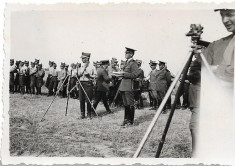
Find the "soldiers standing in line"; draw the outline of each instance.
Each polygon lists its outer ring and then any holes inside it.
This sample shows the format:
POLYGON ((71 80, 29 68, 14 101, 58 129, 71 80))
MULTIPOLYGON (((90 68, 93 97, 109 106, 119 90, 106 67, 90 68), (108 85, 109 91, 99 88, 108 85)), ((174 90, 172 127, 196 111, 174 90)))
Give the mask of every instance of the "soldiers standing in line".
POLYGON ((149 80, 149 93, 150 101, 152 98, 152 108, 149 109, 152 110, 156 110, 157 108, 157 82, 156 76, 158 71, 157 68, 156 69, 158 63, 155 61, 150 60, 150 64, 149 62, 151 70, 151 71, 147 77, 146 79, 149 80))
POLYGON ((36 91, 37 89, 36 95, 42 95, 41 90, 41 88, 43 84, 43 78, 45 74, 45 72, 42 68, 42 64, 38 64, 38 68, 36 69, 38 69, 36 75, 36 91))
POLYGON ((16 67, 14 64, 14 59, 10 59, 10 73, 9 84, 10 86, 9 87, 10 93, 14 93, 14 74, 17 72, 16 67))
POLYGON ((46 82, 45 86, 48 88, 49 91, 50 78, 52 77, 52 72, 54 68, 53 66, 53 62, 51 61, 49 61, 49 70, 46 82))
POLYGON ((122 124, 123 127, 128 126, 133 124, 134 122, 135 107, 134 106, 134 93, 133 84, 133 79, 136 79, 138 75, 138 66, 136 62, 133 58, 134 54, 136 50, 129 48, 126 47, 125 55, 126 61, 126 63, 123 68, 123 72, 120 73, 120 77, 122 77, 121 83, 119 89, 121 93, 125 109, 124 114, 124 120, 122 124))
POLYGON ((26 70, 25 79, 26 93, 29 93, 27 94, 31 93, 30 90, 31 92, 30 85, 30 77, 29 72, 30 68, 29 65, 29 61, 25 61, 25 66, 26 70))
POLYGON ((107 112, 110 113, 111 113, 111 111, 107 102, 107 99, 106 94, 109 90, 109 82, 111 79, 111 77, 109 77, 107 70, 109 64, 109 60, 103 60, 102 62, 101 60, 101 65, 97 70, 97 86, 95 98, 93 106, 95 110, 97 106, 101 99, 102 99, 104 106, 105 107, 107 112))
POLYGON ((20 93, 23 94, 25 93, 25 83, 26 69, 24 66, 24 62, 21 61, 19 67, 19 73, 18 71, 19 75, 19 81, 20 93))
POLYGON ((58 89, 59 90, 59 94, 61 97, 65 97, 63 91, 64 93, 64 85, 61 84, 63 83, 65 78, 66 78, 65 63, 61 63, 60 68, 61 69, 58 75, 58 79, 59 81, 57 90, 58 89))
POLYGON ((31 62, 31 66, 29 72, 30 78, 30 82, 31 94, 35 94, 36 81, 36 77, 37 69, 34 62, 31 62))
MULTIPOLYGON (((157 86, 156 84, 157 90, 157 101, 159 106, 162 101, 166 93, 168 88, 167 85, 170 84, 171 80, 171 76, 170 75, 168 71, 167 73, 166 66, 165 62, 159 61, 159 71, 158 71, 156 76, 156 80, 157 86)), ((166 107, 164 106, 162 114, 163 113, 167 113, 166 111, 166 107)))
POLYGON ((141 68, 142 61, 140 60, 136 60, 138 67, 138 77, 136 79, 138 88, 135 92, 135 100, 137 104, 136 105, 137 108, 139 109, 143 108, 143 100, 141 95, 143 90, 143 86, 144 72, 141 68))
POLYGON ((90 119, 91 119, 91 111, 92 111, 90 102, 92 100, 93 96, 93 79, 95 78, 96 72, 96 71, 94 67, 90 62, 90 53, 85 53, 83 52, 81 57, 82 59, 82 64, 78 71, 78 75, 81 86, 79 86, 79 91, 80 105, 81 115, 81 119, 84 119, 85 117, 85 101, 87 104, 87 118, 90 119), (90 100, 90 101, 89 101, 87 97, 88 96, 90 100), (86 97, 85 92, 87 95, 86 97))
POLYGON ((51 76, 49 80, 50 81, 48 87, 48 89, 49 91, 47 96, 51 96, 56 94, 57 90, 58 82, 58 72, 56 68, 57 68, 57 64, 55 63, 53 63, 53 68, 51 68, 50 72, 51 76))

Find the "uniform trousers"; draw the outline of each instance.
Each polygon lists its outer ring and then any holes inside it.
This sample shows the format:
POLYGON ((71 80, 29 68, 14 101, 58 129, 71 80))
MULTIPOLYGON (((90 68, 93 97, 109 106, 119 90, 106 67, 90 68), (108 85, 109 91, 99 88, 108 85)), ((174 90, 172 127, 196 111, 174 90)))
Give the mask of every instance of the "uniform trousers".
POLYGON ((91 104, 88 99, 87 97, 88 96, 90 100, 91 101, 92 101, 93 95, 93 85, 91 81, 80 81, 80 82, 82 86, 83 87, 79 86, 79 90, 80 104, 81 116, 84 117, 85 115, 85 103, 87 103, 87 115, 90 116, 91 116, 91 104), (85 91, 87 95, 87 96, 85 95, 84 91, 85 89, 85 91))
POLYGON ((25 75, 19 75, 19 81, 20 93, 23 94, 25 93, 25 75))
POLYGON ((102 99, 104 106, 106 109, 106 111, 111 112, 111 111, 108 104, 107 99, 107 97, 105 96, 107 96, 105 91, 96 91, 96 94, 93 106, 96 110, 96 108, 97 106, 101 99, 102 99))
POLYGON ((36 85, 37 93, 35 94, 40 94, 41 96, 41 88, 43 84, 43 78, 40 77, 36 77, 36 85))
POLYGON ((14 72, 10 73, 9 86, 10 84, 9 88, 10 92, 14 92, 14 73, 12 73, 14 72))
POLYGON ((36 76, 35 75, 31 75, 30 78, 30 83, 31 93, 34 94, 35 94, 36 78, 36 76))
POLYGON ((49 94, 52 95, 53 93, 53 89, 55 94, 57 92, 57 88, 58 82, 57 76, 53 76, 48 80, 50 81, 49 84, 48 88, 49 90, 49 94))
POLYGON ((26 75, 25 78, 26 92, 26 93, 30 93, 31 89, 30 88, 30 76, 28 75, 26 75))

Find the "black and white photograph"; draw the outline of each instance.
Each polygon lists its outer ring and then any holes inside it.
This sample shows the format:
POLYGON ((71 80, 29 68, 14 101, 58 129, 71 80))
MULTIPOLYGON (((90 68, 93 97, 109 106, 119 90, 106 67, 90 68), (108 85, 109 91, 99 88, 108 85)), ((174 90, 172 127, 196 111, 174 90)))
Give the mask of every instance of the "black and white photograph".
POLYGON ((182 161, 190 163, 235 164, 235 132, 234 91, 235 3, 214 4, 204 3, 170 3, 160 4, 122 2, 118 4, 110 3, 105 4, 93 3, 67 3, 62 1, 57 3, 27 3, 5 3, 4 18, 4 49, 3 74, 4 80, 2 97, 3 101, 3 134, 1 152, 2 164, 73 164, 77 163, 104 164, 132 164, 136 163, 149 164, 165 163, 172 164, 182 161))

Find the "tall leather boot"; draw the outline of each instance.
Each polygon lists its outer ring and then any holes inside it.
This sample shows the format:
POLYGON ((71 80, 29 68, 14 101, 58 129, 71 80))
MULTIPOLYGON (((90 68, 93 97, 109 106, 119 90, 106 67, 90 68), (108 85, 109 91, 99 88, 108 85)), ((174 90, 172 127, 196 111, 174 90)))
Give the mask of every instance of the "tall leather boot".
POLYGON ((130 112, 129 110, 130 114, 129 119, 130 124, 133 124, 134 122, 135 108, 134 106, 130 106, 130 112))
POLYGON ((125 126, 128 122, 129 118, 129 106, 125 106, 124 115, 124 120, 121 126, 125 126))

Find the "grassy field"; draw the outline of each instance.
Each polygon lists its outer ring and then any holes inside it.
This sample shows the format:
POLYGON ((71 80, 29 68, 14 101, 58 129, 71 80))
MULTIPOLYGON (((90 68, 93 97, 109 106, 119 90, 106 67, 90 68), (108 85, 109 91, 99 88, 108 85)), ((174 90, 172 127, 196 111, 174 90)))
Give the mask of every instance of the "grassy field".
MULTIPOLYGON (((103 104, 98 104, 97 113, 103 117, 90 120, 85 119, 83 120, 79 119, 80 113, 79 104, 79 100, 70 98, 69 103, 68 115, 65 116, 66 98, 56 98, 44 120, 40 122, 41 118, 53 97, 24 95, 16 94, 10 94, 10 152, 12 156, 48 156, 91 157, 132 157, 145 133, 155 113, 147 107, 141 110, 136 110, 134 127, 123 128, 119 127, 123 120, 123 112, 121 108, 113 109, 114 114, 106 114, 103 104)), ((190 117, 190 110, 176 110, 162 151, 161 157, 174 158, 186 158, 190 157, 191 151, 191 139, 188 126, 190 117)), ((167 114, 162 114, 144 148, 140 157, 154 157, 169 113, 167 114)))

